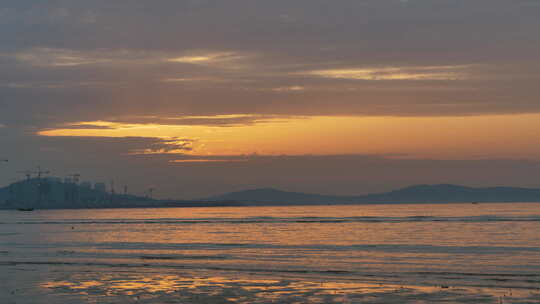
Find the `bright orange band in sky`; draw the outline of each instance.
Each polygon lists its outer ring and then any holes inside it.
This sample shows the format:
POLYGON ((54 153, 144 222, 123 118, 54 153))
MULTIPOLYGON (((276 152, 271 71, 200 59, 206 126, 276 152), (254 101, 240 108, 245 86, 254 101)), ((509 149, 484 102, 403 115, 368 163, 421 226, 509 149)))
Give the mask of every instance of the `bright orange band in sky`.
MULTIPOLYGON (((540 114, 529 114, 525 115, 501 115, 450 117, 349 117, 321 116, 306 118, 275 118, 251 125, 216 126, 192 125, 117 123, 103 121, 91 122, 79 122, 77 129, 63 128, 39 131, 40 136, 120 137, 150 137, 168 139, 176 138, 193 140, 193 150, 186 153, 198 155, 239 155, 256 153, 264 155, 341 154, 389 154, 398 153, 413 157, 454 158, 482 158, 486 157, 539 158, 540 154, 540 114)), ((184 153, 187 151, 172 151, 172 153, 184 153)))

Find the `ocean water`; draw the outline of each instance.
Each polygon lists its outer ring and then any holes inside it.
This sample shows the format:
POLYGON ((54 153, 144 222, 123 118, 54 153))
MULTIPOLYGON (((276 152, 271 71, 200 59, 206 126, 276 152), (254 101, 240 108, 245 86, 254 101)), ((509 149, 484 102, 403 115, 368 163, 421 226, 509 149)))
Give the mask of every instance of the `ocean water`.
POLYGON ((76 299, 93 303, 105 299, 113 303, 145 302, 160 303, 176 299, 188 303, 275 303, 279 302, 302 303, 433 303, 437 300, 456 303, 540 303, 540 203, 483 203, 479 204, 423 204, 389 205, 264 207, 120 209, 94 210, 37 210, 33 212, 0 211, 0 268, 1 295, 15 303, 42 303, 53 303, 47 297, 61 303, 76 299))

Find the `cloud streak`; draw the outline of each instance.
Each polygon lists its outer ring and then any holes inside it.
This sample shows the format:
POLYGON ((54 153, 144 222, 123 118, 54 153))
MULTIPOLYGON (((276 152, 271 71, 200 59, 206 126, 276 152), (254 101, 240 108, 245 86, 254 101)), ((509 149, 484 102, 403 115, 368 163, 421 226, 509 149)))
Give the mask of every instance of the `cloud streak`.
POLYGON ((238 62, 252 56, 235 52, 220 52, 191 50, 186 52, 173 52, 144 50, 122 49, 97 49, 91 50, 69 49, 45 47, 33 47, 33 48, 21 50, 14 52, 6 52, 0 53, 0 56, 13 59, 20 63, 38 67, 44 67, 55 68, 97 65, 104 67, 122 65, 140 65, 174 63, 180 63, 224 67, 230 67, 239 66, 234 62, 238 62))
POLYGON ((306 75, 328 78, 342 79, 375 81, 388 80, 464 80, 468 79, 466 71, 472 67, 470 66, 456 65, 458 66, 429 66, 407 67, 392 67, 370 68, 357 68, 335 69, 309 71, 304 73, 306 75))
POLYGON ((189 53, 179 57, 169 58, 167 60, 168 62, 177 63, 193 64, 198 65, 215 66, 225 68, 238 68, 242 67, 239 62, 243 61, 253 56, 254 55, 243 54, 236 52, 219 52, 197 51, 190 51, 189 53))

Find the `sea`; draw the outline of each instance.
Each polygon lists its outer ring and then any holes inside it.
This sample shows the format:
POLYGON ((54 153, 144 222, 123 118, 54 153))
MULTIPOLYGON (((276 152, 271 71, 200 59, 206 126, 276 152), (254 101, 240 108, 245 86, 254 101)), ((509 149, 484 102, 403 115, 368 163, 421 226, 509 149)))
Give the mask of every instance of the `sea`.
POLYGON ((440 303, 540 303, 540 203, 461 203, 457 204, 404 204, 187 208, 115 209, 0 211, 0 303, 440 303))

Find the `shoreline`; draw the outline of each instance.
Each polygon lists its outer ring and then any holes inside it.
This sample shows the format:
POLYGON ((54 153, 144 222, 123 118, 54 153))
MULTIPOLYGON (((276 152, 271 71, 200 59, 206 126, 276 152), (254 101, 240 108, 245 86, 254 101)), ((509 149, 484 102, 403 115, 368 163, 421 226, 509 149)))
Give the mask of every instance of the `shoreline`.
MULTIPOLYGON (((147 206, 125 206, 103 207, 95 207, 57 208, 36 208, 30 212, 56 210, 103 210, 126 209, 155 209, 196 208, 219 208, 270 207, 304 207, 311 206, 315 207, 320 206, 365 206, 388 205, 447 205, 451 204, 468 205, 470 204, 480 206, 488 204, 540 204, 540 201, 531 201, 527 202, 515 201, 496 201, 492 202, 385 202, 363 203, 319 203, 305 204, 269 203, 256 203, 254 204, 235 202, 229 205, 215 204, 209 203, 206 205, 198 205, 198 203, 191 203, 187 205, 165 206, 167 205, 147 206)), ((0 211, 15 211, 22 212, 14 208, 4 208, 0 207, 0 211)))

